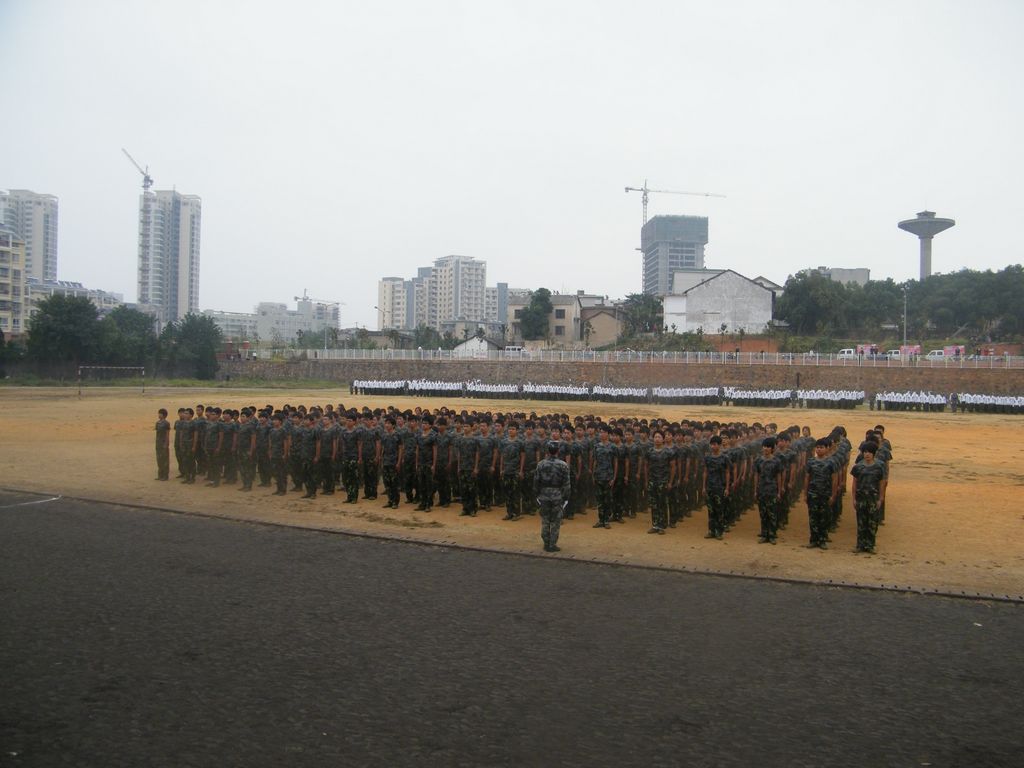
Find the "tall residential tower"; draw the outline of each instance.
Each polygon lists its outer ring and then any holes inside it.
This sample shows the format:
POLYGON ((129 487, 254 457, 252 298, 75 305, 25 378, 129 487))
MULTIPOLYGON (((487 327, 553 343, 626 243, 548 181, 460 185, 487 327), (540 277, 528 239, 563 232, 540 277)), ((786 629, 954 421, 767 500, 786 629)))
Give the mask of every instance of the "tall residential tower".
POLYGON ((24 253, 26 278, 33 278, 42 281, 55 281, 57 277, 58 199, 53 195, 36 193, 29 190, 13 189, 0 192, 0 224, 8 225, 24 243, 24 253))
POLYGON ((140 198, 138 256, 138 301, 139 309, 155 316, 161 325, 179 320, 189 313, 198 313, 200 265, 201 201, 198 196, 166 191, 145 191, 140 198))

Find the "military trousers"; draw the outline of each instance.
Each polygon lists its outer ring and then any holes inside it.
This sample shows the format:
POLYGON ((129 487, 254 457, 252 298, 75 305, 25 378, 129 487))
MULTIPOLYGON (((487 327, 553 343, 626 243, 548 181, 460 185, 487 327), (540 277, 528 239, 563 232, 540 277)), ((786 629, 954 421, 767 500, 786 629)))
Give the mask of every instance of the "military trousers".
POLYGON ((344 461, 342 468, 342 479, 346 491, 347 501, 352 502, 356 501, 358 497, 359 483, 359 461, 351 458, 344 461))
POLYGON ((382 469, 383 481, 385 494, 389 503, 396 506, 400 503, 400 492, 399 473, 396 466, 383 465, 382 469))
POLYGON ((539 499, 539 512, 541 519, 541 538, 545 547, 556 546, 559 538, 563 507, 563 503, 560 494, 550 497, 542 495, 539 499))
POLYGON ((776 496, 762 496, 758 498, 758 507, 760 515, 761 530, 760 536, 769 541, 773 541, 777 537, 778 525, 778 509, 779 501, 776 496))
POLYGON ((828 527, 830 512, 830 495, 809 493, 807 497, 809 529, 809 544, 818 545, 827 541, 828 527))
POLYGON ((156 444, 156 457, 158 472, 157 479, 166 480, 169 478, 169 447, 165 444, 156 444))
POLYGON ((726 521, 725 512, 725 505, 726 499, 724 489, 712 489, 707 491, 706 500, 708 515, 708 532, 716 536, 720 536, 724 534, 726 521))
POLYGON ((506 474, 502 476, 502 486, 506 508, 506 512, 509 517, 518 517, 522 514, 521 503, 521 481, 518 474, 506 474))
POLYGON ((878 524, 878 497, 874 494, 857 492, 855 499, 855 503, 857 522, 857 551, 874 549, 878 524))
POLYGON ((650 507, 652 523, 652 527, 663 531, 667 527, 668 521, 668 514, 667 503, 670 490, 666 488, 666 484, 662 481, 657 481, 651 480, 648 485, 648 495, 650 507))

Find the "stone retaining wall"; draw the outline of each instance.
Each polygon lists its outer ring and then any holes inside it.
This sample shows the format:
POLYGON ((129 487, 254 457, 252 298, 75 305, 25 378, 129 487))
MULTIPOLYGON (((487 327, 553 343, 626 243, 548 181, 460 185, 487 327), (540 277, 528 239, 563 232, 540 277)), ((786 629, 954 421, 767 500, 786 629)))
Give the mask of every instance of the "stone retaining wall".
POLYGON ((862 366, 812 366, 658 363, 624 363, 505 361, 450 361, 313 360, 284 362, 256 361, 233 361, 220 363, 218 378, 255 378, 275 381, 313 379, 336 381, 345 386, 353 379, 431 379, 451 381, 479 380, 489 383, 583 383, 613 386, 729 386, 772 389, 807 388, 863 390, 869 394, 880 391, 931 391, 940 393, 965 392, 1015 395, 1024 393, 1024 369, 878 367, 862 366))

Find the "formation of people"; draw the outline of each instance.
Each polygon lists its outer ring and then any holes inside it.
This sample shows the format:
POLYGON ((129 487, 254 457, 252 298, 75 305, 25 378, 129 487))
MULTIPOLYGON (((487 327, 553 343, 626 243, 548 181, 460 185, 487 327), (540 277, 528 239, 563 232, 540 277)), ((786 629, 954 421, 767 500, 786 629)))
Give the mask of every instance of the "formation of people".
POLYGON ((545 549, 556 552, 561 522, 595 512, 593 527, 607 529, 649 513, 649 534, 664 535, 702 508, 707 508, 707 538, 721 540, 748 509, 758 509, 761 543, 773 544, 790 523, 790 512, 802 499, 808 510, 808 546, 825 550, 840 521, 848 476, 857 514, 857 551, 874 552, 877 528, 884 520, 891 447, 880 424, 867 432, 856 453, 842 425, 814 439, 808 427, 779 428, 774 424, 579 415, 434 409, 312 407, 284 405, 235 409, 199 406, 181 408, 173 425, 162 408, 156 426, 158 480, 168 480, 171 448, 183 484, 236 485, 241 493, 268 486, 278 495, 301 491, 305 500, 342 491, 346 505, 383 496, 388 509, 411 503, 419 512, 459 504, 463 516, 474 517, 495 507, 505 509, 504 521, 514 522, 540 512, 545 549))
POLYGON ((967 393, 953 393, 949 399, 950 409, 955 412, 958 408, 960 412, 1014 414, 1018 415, 1024 413, 1024 396, 1015 396, 967 393))
POLYGON ((942 412, 946 410, 947 403, 947 396, 927 391, 896 391, 894 392, 880 392, 875 395, 872 407, 880 410, 942 412))

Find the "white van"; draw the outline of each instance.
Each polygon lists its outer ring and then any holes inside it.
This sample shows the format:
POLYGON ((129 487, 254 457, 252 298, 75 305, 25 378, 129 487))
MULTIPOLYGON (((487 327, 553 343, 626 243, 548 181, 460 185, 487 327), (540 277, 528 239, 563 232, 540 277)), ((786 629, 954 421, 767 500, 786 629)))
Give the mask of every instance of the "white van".
POLYGON ((858 358, 855 348, 845 348, 838 351, 837 355, 837 359, 844 360, 854 360, 858 358))
POLYGON ((900 349, 893 349, 885 351, 885 357, 891 360, 900 360, 902 356, 900 349))
POLYGON ((926 360, 933 361, 943 361, 945 358, 945 352, 941 349, 937 349, 928 352, 926 356, 926 360))

